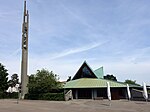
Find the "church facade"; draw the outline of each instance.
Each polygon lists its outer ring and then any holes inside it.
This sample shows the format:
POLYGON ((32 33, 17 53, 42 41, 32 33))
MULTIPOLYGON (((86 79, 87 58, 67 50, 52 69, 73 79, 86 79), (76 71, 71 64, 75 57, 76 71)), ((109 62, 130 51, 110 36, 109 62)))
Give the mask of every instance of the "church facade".
MULTIPOLYGON (((93 71, 90 67, 86 62, 84 62, 72 79, 72 80, 66 83, 64 87, 65 92, 69 91, 70 90, 72 91, 73 99, 98 99, 96 98, 106 99, 107 97, 107 82, 111 83, 110 84, 111 90, 111 94, 112 100, 115 100, 127 98, 127 88, 125 83, 114 81, 104 79, 103 76, 104 76, 103 67, 101 67, 93 71)), ((138 87, 134 85, 130 85, 130 89, 135 88, 137 88, 138 87)))

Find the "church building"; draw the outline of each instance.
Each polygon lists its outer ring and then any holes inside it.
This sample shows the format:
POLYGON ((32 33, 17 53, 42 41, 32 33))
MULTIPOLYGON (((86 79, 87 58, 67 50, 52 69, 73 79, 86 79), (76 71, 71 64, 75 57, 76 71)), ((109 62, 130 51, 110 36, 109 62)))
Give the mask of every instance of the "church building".
MULTIPOLYGON (((70 90, 72 91, 73 99, 98 99, 96 98, 106 99, 107 97, 107 82, 109 82, 110 83, 111 93, 112 100, 115 100, 127 98, 127 88, 125 83, 115 81, 107 80, 103 78, 104 76, 103 67, 101 67, 93 71, 90 67, 85 61, 74 76, 71 81, 69 81, 65 84, 64 88, 65 92, 69 91, 70 90)), ((130 89, 134 88, 138 88, 137 87, 136 85, 130 85, 130 89)))

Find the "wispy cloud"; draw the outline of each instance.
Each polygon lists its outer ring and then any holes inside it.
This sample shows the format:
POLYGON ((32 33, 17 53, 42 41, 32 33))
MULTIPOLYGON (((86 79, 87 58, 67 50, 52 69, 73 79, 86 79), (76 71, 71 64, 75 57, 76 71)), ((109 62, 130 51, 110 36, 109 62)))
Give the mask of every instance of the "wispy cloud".
POLYGON ((93 26, 86 21, 82 16, 80 16, 70 9, 64 4, 62 3, 64 2, 59 2, 62 7, 72 16, 78 20, 84 25, 93 30, 93 26))
POLYGON ((13 59, 11 58, 18 56, 16 55, 21 54, 21 48, 19 48, 17 49, 11 53, 4 57, 3 56, 3 60, 4 60, 13 59))
POLYGON ((16 11, 18 10, 12 11, 6 11, 0 10, 0 21, 4 21, 16 23, 19 23, 19 15, 17 14, 21 14, 21 11, 16 11), (15 20, 18 19, 18 21, 15 20))
POLYGON ((8 56, 9 57, 17 55, 19 53, 21 53, 21 48, 19 48, 17 49, 8 56))
POLYGON ((150 47, 144 47, 146 48, 136 49, 134 50, 136 51, 131 52, 128 54, 124 55, 122 59, 123 59, 124 62, 130 62, 136 64, 140 62, 150 62, 150 57, 149 59, 150 51, 150 47))
POLYGON ((100 46, 107 42, 106 40, 105 42, 99 43, 90 44, 82 47, 70 49, 58 54, 55 54, 57 55, 53 57, 50 59, 55 59, 67 56, 72 54, 84 52, 95 48, 100 46))

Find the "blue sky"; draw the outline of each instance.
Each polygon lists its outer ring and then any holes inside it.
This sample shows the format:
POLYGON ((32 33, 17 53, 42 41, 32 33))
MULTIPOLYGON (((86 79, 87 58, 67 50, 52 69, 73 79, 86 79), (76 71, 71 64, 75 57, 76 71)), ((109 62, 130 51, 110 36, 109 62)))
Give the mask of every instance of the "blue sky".
MULTIPOLYGON (((27 5, 29 12, 30 16, 29 43, 29 63, 28 74, 32 74, 36 73, 36 70, 44 68, 51 70, 55 73, 59 75, 60 80, 66 80, 70 76, 74 76, 74 75, 85 60, 86 60, 93 70, 97 69, 99 67, 104 66, 104 74, 114 74, 119 81, 123 81, 127 79, 135 80, 139 83, 145 82, 150 84, 150 14, 150 0, 27 0, 27 5)), ((23 0, 1 0, 0 7, 0 62, 4 64, 9 71, 9 74, 17 73, 20 74, 21 52, 21 35, 23 12, 23 0)))

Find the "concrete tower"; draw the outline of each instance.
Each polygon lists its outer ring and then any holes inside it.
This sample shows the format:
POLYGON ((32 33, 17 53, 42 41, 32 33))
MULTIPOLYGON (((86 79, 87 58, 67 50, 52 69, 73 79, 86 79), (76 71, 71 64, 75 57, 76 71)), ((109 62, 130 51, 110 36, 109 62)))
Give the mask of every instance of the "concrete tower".
POLYGON ((28 80, 27 70, 28 66, 28 38, 29 22, 29 17, 28 10, 26 10, 26 0, 24 2, 24 13, 23 17, 22 32, 22 54, 21 69, 21 99, 24 99, 25 94, 28 92, 28 86, 27 88, 28 80))

